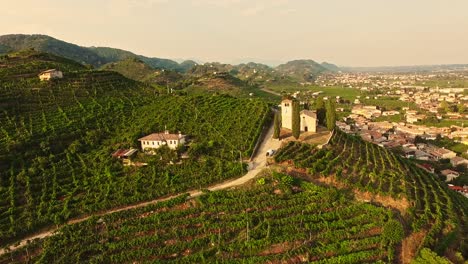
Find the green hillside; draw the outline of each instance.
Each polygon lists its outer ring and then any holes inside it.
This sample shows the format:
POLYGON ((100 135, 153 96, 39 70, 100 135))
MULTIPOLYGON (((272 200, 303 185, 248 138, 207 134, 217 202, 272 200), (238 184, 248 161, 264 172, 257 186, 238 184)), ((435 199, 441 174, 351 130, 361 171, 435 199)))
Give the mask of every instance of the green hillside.
POLYGON ((211 192, 194 200, 187 201, 184 196, 169 201, 139 209, 90 219, 82 223, 62 228, 59 234, 42 242, 29 245, 28 252, 32 252, 28 257, 25 250, 0 258, 0 262, 37 262, 72 263, 91 262, 107 263, 156 262, 183 263, 297 263, 301 262, 324 263, 360 263, 391 262, 395 256, 394 237, 387 234, 401 229, 397 221, 391 220, 393 214, 390 210, 366 203, 355 202, 345 193, 332 188, 321 187, 280 174, 265 176, 258 182, 236 190, 211 192))
POLYGON ((312 60, 294 60, 280 65, 275 68, 281 74, 295 78, 295 80, 302 82, 309 82, 314 80, 319 74, 329 70, 318 63, 312 60))
POLYGON ((1 107, 0 120, 0 247, 39 228, 62 223, 71 217, 163 196, 210 184, 243 174, 246 167, 239 163, 239 155, 249 157, 268 114, 268 107, 264 102, 257 100, 246 100, 223 96, 161 96, 151 87, 124 77, 116 72, 87 70, 78 64, 49 54, 45 60, 12 55, 0 63, 0 103, 1 107), (123 167, 122 163, 112 158, 110 154, 119 148, 139 147, 138 138, 150 133, 162 131, 166 128, 172 132, 181 131, 190 137, 191 143, 189 149, 180 149, 179 153, 162 151, 158 156, 137 155, 136 161, 149 164, 143 168, 123 167), (45 68, 57 67, 64 71, 64 78, 40 82, 36 74, 45 68), (180 160, 181 151, 186 151, 189 159, 180 160), (252 112, 259 114, 251 117, 252 112))
POLYGON ((409 161, 400 157, 385 149, 364 141, 357 137, 349 136, 342 132, 337 131, 331 140, 330 144, 320 150, 310 145, 291 142, 279 151, 275 157, 275 161, 281 164, 288 171, 291 164, 296 168, 290 173, 303 176, 311 180, 353 189, 360 194, 362 199, 381 204, 398 211, 406 228, 406 237, 403 241, 401 251, 403 255, 407 256, 424 247, 430 248, 441 255, 448 254, 454 251, 463 253, 466 259, 468 250, 468 201, 463 196, 448 189, 445 184, 432 175, 417 167, 409 161))
POLYGON ((100 68, 104 70, 115 71, 130 79, 137 80, 141 81, 147 78, 148 75, 153 74, 155 70, 139 59, 134 57, 135 58, 130 58, 122 60, 116 62, 108 63, 100 68))
POLYGON ((341 70, 339 67, 334 64, 329 63, 325 62, 321 63, 321 66, 325 68, 329 71, 333 72, 337 72, 341 70))
POLYGON ((89 64, 98 67, 108 63, 135 57, 137 57, 149 65, 154 68, 162 68, 176 70, 181 70, 186 69, 187 65, 180 67, 178 63, 172 60, 156 58, 151 58, 135 54, 131 52, 119 49, 103 47, 83 47, 70 43, 65 42, 45 35, 30 35, 14 34, 0 36, 0 44, 3 48, 0 47, 0 52, 5 49, 16 51, 33 48, 38 51, 45 52, 53 54, 74 60, 83 64, 89 64))

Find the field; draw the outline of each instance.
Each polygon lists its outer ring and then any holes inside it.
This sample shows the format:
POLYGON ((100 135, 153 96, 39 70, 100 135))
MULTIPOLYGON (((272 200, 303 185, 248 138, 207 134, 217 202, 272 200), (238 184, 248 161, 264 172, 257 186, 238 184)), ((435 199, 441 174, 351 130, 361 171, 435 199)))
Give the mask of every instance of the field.
POLYGON ((329 177, 343 185, 365 193, 372 193, 377 197, 389 197, 380 201, 398 209, 403 216, 409 232, 422 232, 426 234, 418 246, 430 248, 443 255, 450 247, 466 253, 468 248, 466 239, 468 235, 467 221, 468 203, 464 197, 451 191, 434 176, 420 169, 409 161, 402 158, 385 149, 363 141, 359 138, 347 135, 338 131, 331 140, 330 145, 319 150, 311 145, 291 142, 279 151, 275 157, 276 162, 283 164, 293 164, 298 170, 304 170, 314 179, 330 182, 329 177))
POLYGON ((335 98, 337 95, 344 99, 351 100, 356 99, 356 96, 362 96, 366 94, 366 93, 356 89, 352 88, 348 88, 336 86, 325 87, 321 87, 309 85, 301 86, 303 85, 297 84, 269 84, 265 85, 266 88, 273 91, 281 93, 282 92, 290 93, 298 91, 304 91, 317 92, 322 91, 321 96, 327 96, 335 98))
POLYGON ((54 224, 58 225, 75 216, 155 198, 195 188, 202 188, 210 184, 243 174, 246 166, 238 160, 249 157, 265 122, 269 119, 268 105, 261 100, 239 99, 228 96, 160 96, 153 88, 125 78, 116 73, 103 71, 90 71, 54 58, 34 59, 27 57, 8 58, 7 67, 0 68, 0 76, 7 76, 0 80, 0 94, 2 110, 0 114, 0 217, 0 247, 38 229, 54 224), (156 156, 138 155, 139 160, 148 163, 147 168, 124 167, 118 160, 112 159, 111 153, 120 148, 139 147, 137 139, 149 133, 162 131, 166 128, 172 132, 181 131, 189 136, 191 144, 177 153, 163 150, 156 156), (52 66, 64 70, 64 79, 40 83, 35 74, 52 66), (190 158, 183 160, 179 158, 182 151, 186 152, 190 158))
POLYGON ((333 188, 326 188, 295 179, 287 175, 273 173, 272 177, 268 174, 247 186, 237 190, 210 192, 193 200, 187 200, 182 196, 173 200, 141 209, 112 214, 99 219, 95 217, 83 223, 63 227, 57 235, 40 242, 34 242, 20 251, 2 256, 0 263, 32 262, 53 263, 77 263, 81 262, 102 263, 160 262, 179 263, 255 263, 278 262, 345 263, 372 263, 380 261, 388 262, 394 259, 396 242, 390 234, 398 231, 398 222, 391 220, 394 214, 389 210, 366 203, 359 203, 352 200, 350 193, 339 191, 333 188))

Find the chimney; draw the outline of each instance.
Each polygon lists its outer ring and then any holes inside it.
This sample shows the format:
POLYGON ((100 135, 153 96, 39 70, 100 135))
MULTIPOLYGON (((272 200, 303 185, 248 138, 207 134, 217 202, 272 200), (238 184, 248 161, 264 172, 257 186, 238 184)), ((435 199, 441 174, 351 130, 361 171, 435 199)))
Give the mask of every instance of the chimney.
POLYGON ((182 138, 182 134, 181 131, 178 131, 178 137, 181 138, 182 138))

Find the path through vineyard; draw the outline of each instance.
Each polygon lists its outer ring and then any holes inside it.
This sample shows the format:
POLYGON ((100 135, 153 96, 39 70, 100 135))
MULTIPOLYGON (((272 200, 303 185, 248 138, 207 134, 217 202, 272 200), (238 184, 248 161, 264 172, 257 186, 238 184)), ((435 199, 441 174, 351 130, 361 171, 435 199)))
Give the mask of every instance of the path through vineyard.
MULTIPOLYGON (((272 138, 273 132, 273 124, 272 122, 265 137, 259 140, 263 140, 249 166, 249 171, 242 177, 208 187, 207 189, 212 191, 230 188, 241 185, 252 179, 262 170, 266 167, 266 152, 270 149, 279 149, 281 142, 278 140, 272 138)), ((128 206, 118 208, 109 210, 91 215, 86 216, 69 220, 66 224, 73 224, 85 221, 86 220, 93 216, 101 216, 111 214, 117 212, 133 209, 168 200, 183 194, 181 193, 169 197, 161 198, 128 206)), ((59 228, 54 227, 46 231, 41 232, 23 239, 12 246, 0 249, 0 255, 27 245, 28 241, 45 238, 54 234, 59 228)), ((199 190, 194 190, 183 193, 189 193, 191 197, 197 197, 203 193, 199 190)))

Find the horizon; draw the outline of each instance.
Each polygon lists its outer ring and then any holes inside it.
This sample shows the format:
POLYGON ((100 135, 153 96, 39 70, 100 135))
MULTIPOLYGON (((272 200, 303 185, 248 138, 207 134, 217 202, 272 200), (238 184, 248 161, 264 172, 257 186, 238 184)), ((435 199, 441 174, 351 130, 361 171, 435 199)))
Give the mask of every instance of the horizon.
POLYGON ((468 53, 464 52, 464 46, 468 41, 468 22, 463 11, 468 9, 468 3, 461 0, 454 0, 448 5, 436 0, 416 0, 409 3, 399 0, 388 3, 365 0, 351 3, 334 0, 327 2, 297 0, 293 1, 283 0, 268 1, 264 0, 182 0, 178 1, 158 0, 107 0, 97 3, 87 0, 75 5, 70 0, 57 3, 47 0, 38 3, 31 0, 12 2, 0 19, 0 35, 13 34, 41 34, 81 46, 111 47, 130 51, 139 55, 177 60, 183 58, 206 62, 217 62, 233 64, 255 62, 274 66, 296 59, 311 59, 318 62, 327 62, 343 67, 389 67, 464 64, 468 64, 468 53), (76 14, 86 14, 86 19, 76 18, 76 14))

